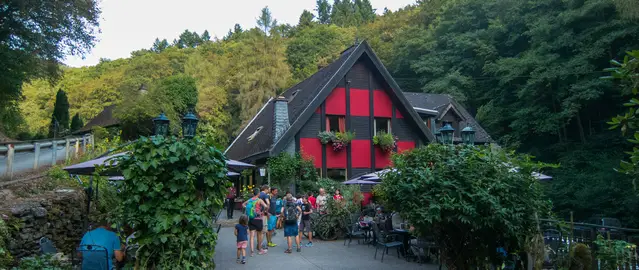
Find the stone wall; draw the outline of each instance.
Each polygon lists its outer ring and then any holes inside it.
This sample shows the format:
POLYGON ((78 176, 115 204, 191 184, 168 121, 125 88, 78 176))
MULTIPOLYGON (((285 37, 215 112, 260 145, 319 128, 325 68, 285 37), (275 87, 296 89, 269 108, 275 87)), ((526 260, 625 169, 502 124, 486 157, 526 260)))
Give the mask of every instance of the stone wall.
POLYGON ((11 206, 7 211, 3 211, 11 233, 8 248, 15 259, 39 254, 39 238, 44 237, 50 238, 60 253, 70 254, 79 243, 84 232, 84 222, 86 215, 86 197, 83 190, 67 189, 61 189, 41 194, 36 198, 22 199, 11 206))

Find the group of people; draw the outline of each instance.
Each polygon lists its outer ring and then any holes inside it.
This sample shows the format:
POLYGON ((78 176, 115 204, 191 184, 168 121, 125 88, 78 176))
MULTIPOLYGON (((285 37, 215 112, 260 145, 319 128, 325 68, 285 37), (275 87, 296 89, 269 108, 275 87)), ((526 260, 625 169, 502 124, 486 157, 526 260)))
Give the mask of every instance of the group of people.
MULTIPOLYGON (((268 253, 268 248, 278 246, 272 241, 276 233, 278 221, 283 222, 284 233, 287 243, 287 249, 283 252, 291 254, 294 247, 297 252, 301 252, 303 235, 305 232, 308 239, 307 247, 313 247, 313 232, 311 224, 311 214, 315 211, 321 214, 326 212, 328 197, 325 190, 321 188, 316 199, 310 191, 306 195, 300 194, 295 198, 288 190, 283 198, 278 197, 278 189, 265 185, 260 189, 254 189, 252 197, 243 203, 245 213, 239 219, 234 231, 237 238, 237 263, 246 264, 246 248, 250 246, 250 257, 254 256, 256 248, 257 254, 262 255, 268 253), (262 244, 264 234, 266 234, 266 242, 262 244)), ((338 190, 333 198, 340 201, 342 197, 338 190)))

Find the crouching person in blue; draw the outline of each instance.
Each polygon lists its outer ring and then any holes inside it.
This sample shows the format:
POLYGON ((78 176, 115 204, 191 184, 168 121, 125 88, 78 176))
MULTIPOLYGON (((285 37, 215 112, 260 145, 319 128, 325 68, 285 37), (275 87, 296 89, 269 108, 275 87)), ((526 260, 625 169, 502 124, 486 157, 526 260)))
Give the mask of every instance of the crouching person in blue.
POLYGON ((97 228, 87 232, 82 239, 78 251, 82 259, 82 270, 94 270, 115 269, 113 259, 119 262, 123 261, 125 257, 124 249, 124 245, 121 245, 119 237, 112 231, 109 228, 105 222, 99 223, 97 228))

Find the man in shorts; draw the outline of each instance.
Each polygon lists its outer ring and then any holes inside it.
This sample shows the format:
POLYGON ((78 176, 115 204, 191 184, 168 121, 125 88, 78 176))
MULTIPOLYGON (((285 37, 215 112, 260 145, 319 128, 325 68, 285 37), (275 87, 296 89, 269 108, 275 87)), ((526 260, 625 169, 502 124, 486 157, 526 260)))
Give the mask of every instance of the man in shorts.
POLYGON ((292 195, 290 193, 286 195, 286 201, 285 205, 282 209, 282 214, 284 218, 284 235, 287 241, 288 247, 285 253, 292 253, 292 238, 295 238, 297 252, 301 251, 300 239, 298 237, 298 228, 297 221, 298 217, 302 211, 300 207, 296 205, 292 195))
POLYGON ((267 207, 266 203, 261 199, 259 197, 259 191, 257 188, 253 190, 253 197, 243 203, 243 206, 246 210, 246 214, 249 218, 249 243, 251 252, 250 256, 254 256, 254 244, 258 245, 257 246, 258 254, 262 255, 266 254, 267 250, 261 248, 263 226, 264 226, 263 216, 263 212, 267 207))
POLYGON ((274 235, 277 223, 278 217, 281 213, 282 209, 281 200, 279 205, 277 205, 278 199, 277 200, 278 188, 272 188, 270 194, 270 198, 269 200, 271 204, 268 210, 268 218, 267 247, 273 247, 278 246, 272 242, 272 238, 274 235))
POLYGON ((261 188, 261 193, 260 191, 259 198, 261 199, 266 203, 267 207, 263 209, 263 214, 262 216, 263 220, 262 239, 265 241, 261 242, 260 242, 262 246, 263 249, 268 249, 267 240, 266 242, 267 236, 269 220, 268 211, 271 205, 270 202, 270 189, 268 185, 263 185, 261 188))
POLYGON ((312 239, 312 231, 310 219, 310 215, 313 211, 307 196, 303 196, 303 203, 300 208, 301 208, 302 212, 302 217, 301 222, 299 226, 299 235, 300 243, 303 235, 303 231, 307 233, 309 242, 306 245, 306 247, 311 247, 313 246, 312 239))

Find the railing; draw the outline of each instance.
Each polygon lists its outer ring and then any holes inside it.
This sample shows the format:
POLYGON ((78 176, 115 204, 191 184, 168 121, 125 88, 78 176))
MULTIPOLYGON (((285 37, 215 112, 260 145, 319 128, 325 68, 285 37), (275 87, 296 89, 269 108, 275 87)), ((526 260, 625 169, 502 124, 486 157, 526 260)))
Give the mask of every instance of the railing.
POLYGON ((73 157, 78 157, 81 152, 84 153, 88 145, 94 146, 94 139, 92 135, 84 135, 86 136, 72 137, 26 142, 4 143, 0 144, 0 177, 12 179, 14 174, 26 172, 37 169, 44 166, 54 165, 60 161, 64 160, 68 160, 73 157))
MULTIPOLYGON (((567 258, 570 251, 570 247, 579 243, 586 244, 592 250, 593 264, 591 269, 602 269, 604 262, 596 258, 600 251, 600 247, 594 244, 598 235, 602 235, 605 240, 622 240, 632 244, 639 244, 639 229, 635 229, 578 222, 568 222, 546 219, 539 219, 542 223, 542 230, 545 245, 552 264, 556 264, 558 259, 562 257, 567 258)), ((627 253, 629 258, 615 267, 615 269, 639 269, 639 254, 636 247, 628 247, 627 253)))

